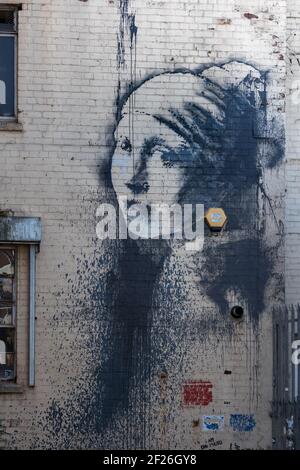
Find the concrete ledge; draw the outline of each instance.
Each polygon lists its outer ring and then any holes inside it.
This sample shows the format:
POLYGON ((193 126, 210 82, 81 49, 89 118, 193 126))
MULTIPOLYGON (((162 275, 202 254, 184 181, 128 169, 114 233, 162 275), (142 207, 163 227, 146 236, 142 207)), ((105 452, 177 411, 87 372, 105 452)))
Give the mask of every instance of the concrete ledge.
POLYGON ((13 243, 40 243, 42 235, 41 219, 34 217, 0 217, 0 243, 6 243, 4 242, 13 243))
POLYGON ((0 119, 0 133, 1 131, 14 132, 22 132, 23 130, 23 126, 21 123, 13 121, 1 121, 0 119))
POLYGON ((0 382, 0 394, 20 394, 24 393, 24 389, 23 386, 14 383, 10 383, 0 382))

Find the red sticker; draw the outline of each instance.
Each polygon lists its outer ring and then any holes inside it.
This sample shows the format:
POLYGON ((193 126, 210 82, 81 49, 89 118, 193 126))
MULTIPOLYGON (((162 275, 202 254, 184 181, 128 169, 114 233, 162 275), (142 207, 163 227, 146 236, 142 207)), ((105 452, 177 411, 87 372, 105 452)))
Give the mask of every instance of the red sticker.
POLYGON ((190 381, 183 384, 183 402, 185 406, 205 406, 209 405, 212 401, 213 397, 212 396, 212 388, 213 386, 211 382, 199 381, 190 381))

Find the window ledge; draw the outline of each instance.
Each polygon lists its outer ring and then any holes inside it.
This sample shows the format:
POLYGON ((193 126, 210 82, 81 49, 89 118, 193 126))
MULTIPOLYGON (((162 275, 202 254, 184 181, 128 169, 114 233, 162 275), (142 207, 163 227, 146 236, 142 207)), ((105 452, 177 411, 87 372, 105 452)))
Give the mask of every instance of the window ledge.
POLYGON ((19 132, 23 131, 23 126, 21 123, 14 121, 1 121, 0 119, 0 132, 3 131, 15 131, 19 132))
POLYGON ((23 386, 13 383, 1 383, 0 381, 0 394, 10 394, 14 393, 15 394, 20 394, 24 392, 24 390, 23 386))

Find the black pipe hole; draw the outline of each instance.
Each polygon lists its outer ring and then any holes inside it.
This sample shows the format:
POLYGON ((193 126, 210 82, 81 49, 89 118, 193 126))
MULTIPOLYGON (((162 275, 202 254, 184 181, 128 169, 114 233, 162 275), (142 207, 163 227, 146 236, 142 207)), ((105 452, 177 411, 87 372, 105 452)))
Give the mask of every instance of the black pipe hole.
POLYGON ((240 306, 234 306, 231 310, 231 314, 233 318, 237 319, 241 319, 243 317, 244 313, 244 309, 240 306))

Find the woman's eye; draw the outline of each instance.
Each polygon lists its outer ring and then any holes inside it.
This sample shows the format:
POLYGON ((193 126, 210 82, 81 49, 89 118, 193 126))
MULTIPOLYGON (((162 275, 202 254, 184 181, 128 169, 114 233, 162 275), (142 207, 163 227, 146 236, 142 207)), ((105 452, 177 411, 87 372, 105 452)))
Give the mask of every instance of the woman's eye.
POLYGON ((174 163, 170 161, 166 160, 162 160, 163 162, 163 166, 167 168, 170 168, 174 166, 174 163))
POLYGON ((121 149, 125 151, 130 152, 132 151, 132 147, 130 142, 126 137, 121 143, 121 149))
POLYGON ((164 167, 170 168, 174 166, 174 162, 176 161, 176 156, 175 158, 174 154, 167 150, 161 153, 161 159, 164 167))

